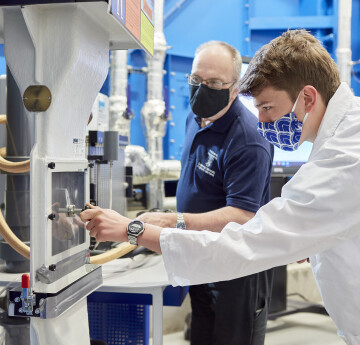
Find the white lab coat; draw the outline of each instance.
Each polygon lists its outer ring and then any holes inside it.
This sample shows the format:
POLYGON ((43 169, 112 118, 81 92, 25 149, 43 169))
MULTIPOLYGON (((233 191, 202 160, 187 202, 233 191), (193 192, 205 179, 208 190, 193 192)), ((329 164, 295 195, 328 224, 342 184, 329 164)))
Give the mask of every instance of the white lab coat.
POLYGON ((338 328, 338 332, 349 345, 360 345, 360 99, 353 96, 347 84, 342 83, 329 103, 308 161, 283 188, 281 197, 274 199, 258 211, 253 219, 243 225, 228 223, 220 234, 208 231, 185 231, 177 229, 165 229, 161 232, 160 243, 166 268, 170 282, 174 285, 190 285, 209 282, 228 280, 258 272, 273 267, 291 263, 310 256, 311 265, 326 308, 338 328))

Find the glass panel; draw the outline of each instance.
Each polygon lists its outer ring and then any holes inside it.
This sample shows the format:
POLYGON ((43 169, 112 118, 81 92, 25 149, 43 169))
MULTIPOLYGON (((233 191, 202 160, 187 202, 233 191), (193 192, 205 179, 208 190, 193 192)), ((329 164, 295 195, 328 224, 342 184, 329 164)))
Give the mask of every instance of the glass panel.
POLYGON ((86 175, 82 172, 54 172, 52 175, 52 211, 56 216, 52 223, 52 255, 55 255, 85 242, 85 226, 79 216, 80 210, 84 207, 85 201, 85 192, 84 188, 85 184, 84 180, 86 175))

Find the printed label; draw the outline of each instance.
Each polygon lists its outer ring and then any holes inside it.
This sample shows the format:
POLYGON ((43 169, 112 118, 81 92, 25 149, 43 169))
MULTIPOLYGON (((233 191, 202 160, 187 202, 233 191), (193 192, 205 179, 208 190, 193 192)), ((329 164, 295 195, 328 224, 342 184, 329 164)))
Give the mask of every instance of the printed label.
POLYGON ((73 153, 74 157, 79 158, 84 158, 85 156, 86 145, 85 144, 85 139, 79 138, 73 138, 73 153))

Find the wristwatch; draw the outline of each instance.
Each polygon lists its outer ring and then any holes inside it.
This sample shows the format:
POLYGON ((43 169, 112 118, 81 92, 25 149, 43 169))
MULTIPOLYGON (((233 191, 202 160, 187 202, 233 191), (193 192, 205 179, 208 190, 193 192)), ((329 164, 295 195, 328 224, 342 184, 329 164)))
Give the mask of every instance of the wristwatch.
POLYGON ((177 215, 177 222, 175 226, 177 228, 182 229, 186 229, 186 226, 183 215, 182 213, 178 212, 177 215))
POLYGON ((137 219, 135 219, 129 223, 127 227, 128 241, 129 243, 134 245, 138 245, 138 236, 141 235, 144 231, 144 222, 141 221, 137 219))

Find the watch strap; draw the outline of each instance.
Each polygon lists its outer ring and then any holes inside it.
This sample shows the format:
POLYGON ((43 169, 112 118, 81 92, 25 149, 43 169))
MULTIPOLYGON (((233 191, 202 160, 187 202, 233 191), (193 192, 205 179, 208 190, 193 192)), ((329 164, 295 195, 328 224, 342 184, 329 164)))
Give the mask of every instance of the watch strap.
POLYGON ((138 245, 137 241, 137 237, 132 235, 129 235, 128 233, 128 242, 133 245, 138 245))
POLYGON ((181 229, 186 229, 186 226, 185 221, 183 215, 183 213, 177 212, 177 221, 175 227, 181 229))

